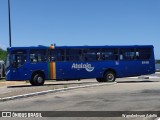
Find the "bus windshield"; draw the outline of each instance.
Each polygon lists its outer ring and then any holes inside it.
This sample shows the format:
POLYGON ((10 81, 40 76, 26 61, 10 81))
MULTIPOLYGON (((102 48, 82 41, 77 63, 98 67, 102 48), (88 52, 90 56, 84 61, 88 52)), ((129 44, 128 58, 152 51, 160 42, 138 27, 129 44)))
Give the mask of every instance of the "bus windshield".
POLYGON ((8 53, 5 63, 5 67, 6 69, 10 67, 10 55, 8 53))

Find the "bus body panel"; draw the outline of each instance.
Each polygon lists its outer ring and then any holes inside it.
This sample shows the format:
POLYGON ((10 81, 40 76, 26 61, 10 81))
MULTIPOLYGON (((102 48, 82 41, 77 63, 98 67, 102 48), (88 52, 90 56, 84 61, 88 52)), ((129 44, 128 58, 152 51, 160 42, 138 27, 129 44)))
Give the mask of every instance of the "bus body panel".
MULTIPOLYGON (((128 61, 129 62, 123 61, 116 61, 114 62, 104 62, 100 64, 97 62, 57 62, 56 65, 56 69, 54 69, 55 75, 56 76, 54 79, 61 80, 76 79, 95 78, 102 78, 104 74, 104 72, 108 69, 114 69, 112 70, 116 71, 116 77, 122 77, 137 76, 141 75, 150 74, 154 73, 154 65, 150 65, 153 63, 148 64, 148 61, 128 61), (83 68, 83 65, 88 65, 94 68, 91 69, 83 68), (148 65, 145 64, 145 62, 147 62, 148 65), (136 63, 136 67, 135 65, 136 63)), ((50 63, 40 63, 34 64, 26 63, 25 65, 21 67, 16 69, 16 68, 11 69, 10 72, 7 76, 7 80, 27 80, 31 79, 32 74, 37 71, 41 71, 44 72, 46 80, 47 79, 53 79, 53 78, 48 77, 50 76, 50 68, 48 68, 48 64, 50 63)))
POLYGON ((119 69, 119 73, 117 77, 125 77, 134 76, 138 76, 142 75, 151 74, 155 72, 154 70, 155 68, 151 66, 155 66, 154 65, 152 62, 148 61, 120 61, 119 66, 121 69, 120 71, 119 69))
POLYGON ((101 67, 98 62, 65 62, 61 63, 56 63, 57 75, 57 79, 62 79, 60 78, 67 79, 76 79, 91 78, 101 77, 102 75, 102 71, 101 67))

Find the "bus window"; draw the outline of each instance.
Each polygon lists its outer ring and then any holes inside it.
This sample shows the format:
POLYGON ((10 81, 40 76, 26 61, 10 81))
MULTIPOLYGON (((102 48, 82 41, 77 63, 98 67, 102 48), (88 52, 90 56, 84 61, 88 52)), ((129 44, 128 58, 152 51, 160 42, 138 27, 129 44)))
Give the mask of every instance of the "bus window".
POLYGON ((43 62, 47 61, 46 56, 46 50, 30 50, 30 61, 32 62, 36 62, 34 63, 39 62, 43 62))
POLYGON ((118 60, 118 49, 115 49, 110 48, 106 49, 102 49, 101 53, 102 55, 102 60, 118 60))
POLYGON ((51 62, 56 61, 56 55, 54 54, 56 54, 55 51, 56 50, 51 50, 53 49, 49 50, 49 61, 51 62))
POLYGON ((52 49, 50 50, 49 51, 49 60, 50 62, 57 61, 64 61, 65 59, 65 50, 63 49, 52 49))
POLYGON ((83 52, 84 60, 87 61, 92 61, 101 60, 100 55, 100 49, 84 49, 83 52))
POLYGON ((66 49, 66 60, 69 61, 83 61, 82 50, 83 49, 66 49))
POLYGON ((136 59, 139 60, 149 60, 151 55, 151 49, 149 48, 137 48, 136 51, 136 59))
POLYGON ((101 59, 101 54, 100 49, 98 52, 97 50, 97 54, 96 57, 97 55, 97 60, 100 61, 101 59))
POLYGON ((123 48, 125 49, 120 49, 120 60, 134 60, 135 58, 135 52, 134 48, 129 48, 131 49, 127 48, 123 48))
POLYGON ((120 60, 123 60, 123 56, 124 55, 120 54, 120 60))
POLYGON ((14 68, 18 67, 21 67, 26 61, 26 51, 24 50, 16 50, 18 51, 13 51, 11 55, 11 63, 12 67, 16 67, 14 68))

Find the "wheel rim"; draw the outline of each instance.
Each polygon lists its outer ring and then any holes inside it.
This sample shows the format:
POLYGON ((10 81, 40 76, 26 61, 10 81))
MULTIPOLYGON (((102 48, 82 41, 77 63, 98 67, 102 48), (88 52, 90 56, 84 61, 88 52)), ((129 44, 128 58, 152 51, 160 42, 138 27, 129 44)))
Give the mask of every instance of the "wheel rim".
POLYGON ((43 78, 39 76, 37 79, 38 84, 39 83, 42 83, 43 82, 43 78))
POLYGON ((114 75, 110 73, 107 75, 107 80, 109 81, 113 81, 114 79, 114 75))

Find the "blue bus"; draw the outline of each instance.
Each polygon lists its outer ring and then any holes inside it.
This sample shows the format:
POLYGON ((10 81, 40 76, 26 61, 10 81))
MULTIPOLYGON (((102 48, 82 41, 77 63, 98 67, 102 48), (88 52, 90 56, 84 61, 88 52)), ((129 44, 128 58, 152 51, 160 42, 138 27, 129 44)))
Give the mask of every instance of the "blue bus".
POLYGON ((43 85, 46 80, 76 80, 92 78, 96 78, 98 82, 114 82, 116 78, 135 76, 137 76, 155 73, 154 47, 151 45, 143 45, 121 46, 58 46, 50 45, 52 46, 22 47, 12 47, 7 49, 8 54, 6 61, 6 81, 14 81, 29 80, 31 84, 36 86, 43 85))

